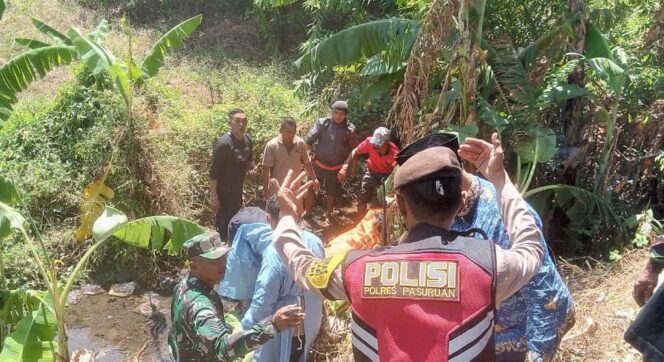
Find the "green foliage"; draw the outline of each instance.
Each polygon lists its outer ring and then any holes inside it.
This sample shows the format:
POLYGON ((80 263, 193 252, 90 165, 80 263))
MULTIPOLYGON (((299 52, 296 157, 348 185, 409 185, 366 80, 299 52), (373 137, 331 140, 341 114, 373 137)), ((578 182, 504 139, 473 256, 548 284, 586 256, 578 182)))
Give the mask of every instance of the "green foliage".
POLYGON ((394 72, 404 67, 404 62, 407 58, 411 48, 419 31, 419 22, 403 18, 390 18, 388 19, 377 20, 349 27, 323 40, 295 62, 296 66, 303 72, 319 72, 326 68, 350 65, 370 59, 364 75, 377 75, 394 72))
POLYGON ((553 25, 558 21, 560 16, 566 12, 568 2, 560 0, 549 1, 547 0, 501 0, 499 1, 487 1, 485 20, 485 27, 490 38, 494 39, 503 34, 508 34, 516 46, 525 46, 530 43, 541 37, 550 30, 553 25))
POLYGON ((117 91, 122 95, 129 110, 131 113, 133 94, 133 83, 142 84, 145 80, 154 76, 164 64, 164 53, 168 50, 179 46, 200 24, 202 20, 202 15, 198 15, 178 25, 166 33, 153 47, 143 62, 142 69, 137 67, 132 57, 131 40, 131 31, 127 24, 125 27, 130 39, 128 52, 129 58, 126 63, 117 60, 110 50, 99 43, 106 31, 106 26, 103 22, 88 38, 75 28, 70 28, 69 33, 72 43, 77 49, 81 57, 85 62, 89 71, 96 77, 106 72, 110 77, 117 91))
POLYGON ((597 232, 600 228, 612 235, 612 243, 597 246, 605 250, 614 246, 621 246, 621 241, 627 235, 624 213, 621 209, 614 206, 607 194, 597 194, 578 187, 558 184, 559 185, 549 185, 530 190, 524 193, 524 198, 528 198, 540 193, 537 198, 543 198, 545 203, 539 202, 538 212, 542 215, 553 213, 555 209, 559 209, 567 215, 568 223, 563 231, 570 243, 573 252, 579 252, 597 232))
POLYGON ((93 234, 96 241, 103 241, 113 236, 130 245, 146 249, 152 249, 159 250, 163 248, 167 249, 172 253, 178 252, 182 247, 185 241, 195 236, 205 232, 205 228, 185 219, 167 215, 147 217, 136 220, 129 221, 125 214, 114 208, 107 206, 104 212, 95 223, 93 229, 93 234))
POLYGON ((15 41, 19 44, 23 45, 29 48, 30 49, 35 49, 49 46, 49 44, 36 40, 32 39, 22 38, 16 38, 15 41))
MULTIPOLYGON (((124 115, 119 98, 109 91, 99 91, 92 88, 70 86, 54 99, 35 99, 30 102, 21 102, 17 110, 0 132, 0 149, 6 150, 0 153, 0 169, 8 171, 8 176, 21 181, 27 211, 35 217, 38 225, 59 224, 77 214, 81 190, 89 183, 89 179, 98 172, 99 165, 104 164, 113 144, 114 126, 124 115), (47 209, 43 205, 50 205, 47 209)), ((111 179, 122 178, 128 174, 124 169, 118 169, 111 175, 111 179)))
POLYGON ((54 313, 51 306, 41 304, 37 311, 29 312, 27 316, 20 321, 16 327, 15 331, 9 334, 6 338, 0 357, 0 361, 55 361, 56 344, 53 340, 55 333, 56 323, 54 313))
POLYGON ((649 245, 651 237, 658 236, 662 231, 662 225, 658 220, 654 218, 652 209, 649 209, 642 213, 632 216, 626 220, 626 226, 635 230, 634 238, 632 240, 632 244, 637 247, 644 247, 649 245))
POLYGON ((17 186, 13 180, 2 175, 0 175, 0 202, 2 202, 11 205, 16 204, 19 200, 19 194, 17 186))
POLYGON ((132 90, 127 73, 123 70, 120 63, 118 63, 113 55, 107 48, 93 40, 91 37, 86 37, 76 28, 69 29, 69 36, 72 40, 72 44, 77 48, 81 58, 85 63, 88 69, 95 77, 107 72, 116 88, 124 99, 127 105, 131 104, 132 90))
POLYGON ((2 234, 0 234, 0 237, 4 237, 9 235, 9 232, 13 229, 18 229, 22 228, 25 223, 25 220, 21 214, 17 210, 10 206, 0 201, 0 223, 2 234))
POLYGON ((0 0, 0 18, 1 20, 4 14, 4 10, 5 12, 6 6, 4 0, 0 0))
POLYGON ((42 33, 51 38, 57 42, 62 43, 66 45, 72 45, 71 40, 65 35, 43 22, 37 19, 32 18, 32 22, 37 29, 42 33))
POLYGON ((8 119, 13 107, 12 105, 17 102, 17 94, 26 89, 28 85, 39 77, 43 77, 46 73, 55 67, 62 64, 68 64, 78 56, 75 49, 69 46, 58 45, 34 49, 18 56, 0 67, 0 126, 8 119))
POLYGON ((165 33, 153 47, 143 61, 142 66, 143 74, 139 79, 143 80, 155 76, 159 70, 164 64, 164 54, 170 49, 180 46, 184 41, 188 37, 198 28, 202 21, 202 15, 198 15, 185 21, 165 33))

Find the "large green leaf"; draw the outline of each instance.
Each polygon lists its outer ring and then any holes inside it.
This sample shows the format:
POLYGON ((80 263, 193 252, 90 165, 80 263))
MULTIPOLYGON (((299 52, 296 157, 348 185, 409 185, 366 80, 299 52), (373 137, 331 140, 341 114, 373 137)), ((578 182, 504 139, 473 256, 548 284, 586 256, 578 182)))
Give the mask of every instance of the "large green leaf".
POLYGON ((479 134, 479 130, 476 124, 470 124, 465 126, 461 126, 454 124, 448 124, 446 131, 457 135, 460 144, 464 142, 467 137, 475 137, 479 134))
POLYGON ((15 41, 20 44, 25 46, 31 49, 36 49, 49 46, 49 44, 34 39, 20 38, 16 38, 15 41))
POLYGON ((594 58, 585 60, 589 66, 600 78, 604 79, 614 93, 619 94, 625 82, 626 78, 625 70, 609 58, 600 57, 602 58, 594 58))
POLYGON ((115 208, 108 206, 106 206, 102 213, 94 223, 92 230, 93 239, 100 241, 112 236, 116 228, 128 222, 127 216, 121 211, 115 208))
POLYGON ((123 97, 127 105, 131 104, 132 90, 127 74, 123 68, 122 64, 118 62, 109 50, 97 42, 90 38, 85 36, 76 28, 69 29, 69 35, 73 44, 78 50, 81 57, 85 62, 88 69, 95 77, 107 71, 118 91, 123 97))
POLYGON ((608 58, 615 62, 614 54, 611 49, 607 40, 596 26, 591 24, 587 26, 585 38, 585 49, 584 54, 586 58, 608 58))
POLYGON ((531 131, 531 135, 526 138, 520 138, 515 148, 517 153, 523 162, 532 162, 536 160, 537 162, 542 163, 551 159, 557 153, 556 138, 555 133, 550 128, 539 128, 539 127, 531 131))
POLYGON ((11 232, 12 229, 21 229, 25 223, 25 219, 20 213, 10 206, 0 201, 0 238, 8 236, 11 232))
POLYGON ((170 49, 180 46, 186 38, 188 38, 198 27, 202 21, 202 15, 198 15, 181 23, 165 33, 153 47, 144 60, 142 64, 142 68, 144 73, 142 80, 155 76, 164 64, 164 54, 170 49))
POLYGON ((53 340, 56 334, 57 324, 52 304, 53 299, 49 294, 43 299, 46 304, 42 303, 38 309, 27 313, 25 317, 19 321, 15 330, 6 337, 0 358, 0 362, 9 361, 55 361, 55 356, 56 344, 53 340))
POLYGON ((206 231, 204 227, 185 219, 168 215, 147 217, 131 221, 127 221, 126 216, 116 209, 107 207, 105 211, 97 220, 93 228, 93 237, 98 241, 104 240, 113 236, 130 245, 142 248, 159 250, 165 248, 170 252, 174 253, 180 250, 185 241, 206 231))
POLYGON ((389 18, 364 23, 347 28, 325 39, 297 60, 295 64, 302 72, 320 71, 326 68, 353 64, 369 58, 386 50, 392 54, 401 54, 401 59, 389 63, 398 65, 406 60, 419 31, 420 26, 418 21, 402 18, 389 18))
POLYGON ((115 58, 111 52, 107 49, 90 38, 85 36, 76 28, 71 28, 69 31, 69 36, 73 45, 76 47, 81 57, 85 62, 88 69, 95 77, 107 71, 110 66, 116 62, 115 58))
POLYGON ((102 43, 106 37, 106 36, 108 32, 108 23, 104 18, 98 25, 95 29, 94 31, 89 34, 90 38, 91 39, 97 43, 102 43))
POLYGON ((0 19, 2 19, 6 6, 5 5, 4 0, 0 0, 0 19))
POLYGON ((561 104, 569 99, 586 95, 587 93, 586 89, 582 88, 575 84, 554 84, 544 90, 537 100, 537 104, 539 108, 544 108, 552 104, 561 104))
POLYGON ((609 86, 616 94, 620 93, 626 79, 625 64, 621 64, 610 47, 608 42, 598 28, 592 24, 587 28, 585 40, 585 55, 587 63, 591 69, 593 69, 598 76, 606 81, 609 86))
POLYGON ((378 76, 382 75, 395 73, 405 68, 407 62, 396 60, 398 61, 391 61, 386 58, 386 52, 381 52, 369 58, 367 62, 360 72, 360 75, 365 76, 369 76, 373 75, 378 76))
POLYGON ((44 34, 57 41, 65 44, 66 45, 72 45, 71 40, 65 35, 41 21, 35 18, 32 18, 32 22, 37 29, 44 34))
POLYGON ((0 175, 0 201, 7 204, 12 205, 16 204, 20 200, 20 196, 18 188, 13 180, 7 177, 0 175))
MULTIPOLYGON (((555 206, 563 210, 570 221, 564 230, 570 240, 581 241, 590 237, 601 227, 616 227, 618 232, 622 234, 625 230, 625 224, 623 219, 620 215, 612 206, 610 195, 606 194, 596 194, 578 187, 567 185, 558 184, 556 185, 548 185, 527 191, 524 195, 524 198, 529 198, 536 194, 541 194, 552 193, 555 201, 555 206), (594 216, 589 219, 589 215, 594 216)), ((616 235, 617 239, 623 235, 616 235)))
POLYGON ((17 101, 17 94, 26 89, 31 82, 35 81, 38 77, 42 77, 56 66, 69 63, 77 57, 77 53, 75 48, 63 45, 58 45, 39 48, 21 54, 0 67, 0 121, 5 121, 8 119, 13 107, 12 105, 17 101))
POLYGON ((558 24, 554 26, 551 30, 523 48, 519 50, 518 55, 522 63, 527 71, 530 71, 532 67, 536 62, 540 54, 546 52, 546 56, 550 58, 554 58, 560 55, 553 52, 559 52, 557 47, 553 46, 555 43, 563 41, 567 38, 574 36, 574 27, 578 20, 576 14, 570 14, 568 18, 563 20, 558 24))
POLYGON ((395 82, 402 80, 404 74, 404 70, 398 72, 389 74, 385 74, 380 76, 368 86, 362 90, 362 94, 361 98, 367 102, 379 97, 384 94, 385 94, 394 88, 395 82))
POLYGON ((480 110, 479 117, 483 122, 499 133, 501 133, 508 127, 509 121, 489 104, 486 100, 480 98, 479 103, 480 110))

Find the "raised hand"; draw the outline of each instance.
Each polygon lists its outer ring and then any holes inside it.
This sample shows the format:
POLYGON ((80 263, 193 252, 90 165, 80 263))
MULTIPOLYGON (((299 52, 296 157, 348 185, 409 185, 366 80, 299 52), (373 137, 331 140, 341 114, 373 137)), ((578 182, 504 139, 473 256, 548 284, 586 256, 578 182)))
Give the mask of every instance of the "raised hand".
POLYGON ((474 138, 466 138, 465 142, 459 147, 459 155, 464 159, 470 162, 491 182, 499 185, 504 183, 506 174, 504 166, 504 153, 498 136, 495 132, 492 136, 492 144, 482 140, 474 138))
POLYGON ((269 187, 270 190, 277 190, 277 196, 280 206, 280 212, 281 216, 292 216, 297 219, 302 213, 301 206, 309 188, 313 185, 313 181, 309 181, 303 184, 302 182, 306 176, 306 172, 302 172, 293 180, 293 171, 289 170, 282 184, 279 185, 278 181, 274 179, 270 180, 269 187))

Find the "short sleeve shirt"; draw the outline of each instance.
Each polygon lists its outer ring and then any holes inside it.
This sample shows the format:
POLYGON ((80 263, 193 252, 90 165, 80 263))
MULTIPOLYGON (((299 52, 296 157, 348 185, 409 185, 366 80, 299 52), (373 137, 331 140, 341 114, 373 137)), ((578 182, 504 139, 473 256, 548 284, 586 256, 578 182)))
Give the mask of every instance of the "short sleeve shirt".
POLYGON ((250 137, 246 134, 244 140, 239 141, 229 132, 220 137, 215 144, 212 155, 212 161, 210 171, 210 179, 217 180, 218 184, 218 194, 232 194, 241 193, 245 176, 252 162, 253 143, 250 137))
POLYGON ((367 165, 369 171, 384 174, 390 174, 393 170, 396 162, 395 157, 399 150, 397 146, 393 142, 389 142, 388 151, 386 155, 381 155, 370 142, 371 137, 368 137, 358 145, 358 150, 360 154, 369 154, 367 165))
POLYGON ((292 148, 289 150, 283 142, 281 134, 268 142, 265 147, 263 162, 263 166, 271 168, 271 176, 281 183, 285 178, 289 170, 293 170, 296 175, 301 171, 303 166, 311 163, 304 140, 297 136, 294 139, 292 148))
POLYGON ((332 166, 342 164, 346 159, 350 153, 357 145, 357 133, 354 125, 349 121, 339 124, 335 123, 330 117, 320 119, 314 124, 307 137, 307 143, 314 147, 315 158, 328 165, 332 166))

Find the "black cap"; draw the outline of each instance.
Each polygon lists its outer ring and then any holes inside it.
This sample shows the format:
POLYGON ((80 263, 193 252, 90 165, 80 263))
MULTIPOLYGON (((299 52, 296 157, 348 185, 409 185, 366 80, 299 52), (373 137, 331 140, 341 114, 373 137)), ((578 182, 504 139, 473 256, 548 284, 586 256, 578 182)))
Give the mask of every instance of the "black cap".
POLYGON ((459 148, 459 141, 457 135, 450 133, 434 133, 423 137, 415 141, 401 150, 395 157, 396 162, 401 166, 412 156, 426 149, 434 147, 446 147, 452 150, 456 155, 459 148))

